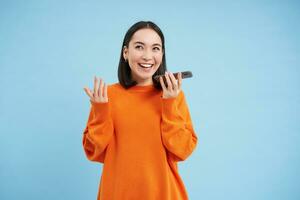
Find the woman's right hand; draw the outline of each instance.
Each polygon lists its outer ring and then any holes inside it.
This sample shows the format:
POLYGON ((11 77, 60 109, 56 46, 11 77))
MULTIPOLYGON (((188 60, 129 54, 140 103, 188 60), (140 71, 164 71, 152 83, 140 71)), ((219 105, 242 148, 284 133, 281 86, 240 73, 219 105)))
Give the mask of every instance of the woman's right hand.
POLYGON ((94 80, 94 89, 92 92, 88 87, 84 87, 84 90, 89 97, 92 102, 100 103, 104 103, 108 102, 107 88, 107 84, 100 78, 100 84, 98 83, 98 79, 95 75, 94 80))

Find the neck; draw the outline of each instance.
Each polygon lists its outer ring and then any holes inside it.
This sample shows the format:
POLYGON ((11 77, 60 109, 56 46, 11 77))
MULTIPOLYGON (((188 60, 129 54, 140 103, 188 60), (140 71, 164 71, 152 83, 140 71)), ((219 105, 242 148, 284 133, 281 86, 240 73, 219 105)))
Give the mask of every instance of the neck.
POLYGON ((151 76, 149 79, 141 79, 135 78, 133 79, 137 82, 137 86, 142 86, 153 85, 153 81, 151 76))
POLYGON ((153 85, 153 82, 151 81, 152 82, 148 81, 141 82, 141 81, 137 83, 137 86, 144 86, 153 85))

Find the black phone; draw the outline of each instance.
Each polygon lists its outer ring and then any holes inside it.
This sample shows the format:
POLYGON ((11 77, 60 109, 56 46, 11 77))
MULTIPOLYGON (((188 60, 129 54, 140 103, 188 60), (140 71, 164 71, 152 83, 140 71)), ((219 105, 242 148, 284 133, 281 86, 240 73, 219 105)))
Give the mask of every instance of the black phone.
MULTIPOLYGON (((181 72, 182 78, 182 79, 187 78, 191 78, 193 75, 191 71, 183 71, 181 72)), ((165 85, 167 85, 167 83, 165 75, 163 73, 163 75, 157 75, 153 78, 157 81, 160 82, 160 77, 162 76, 164 81, 165 85)), ((180 72, 176 72, 174 73, 173 74, 176 79, 178 79, 178 73, 180 72)))

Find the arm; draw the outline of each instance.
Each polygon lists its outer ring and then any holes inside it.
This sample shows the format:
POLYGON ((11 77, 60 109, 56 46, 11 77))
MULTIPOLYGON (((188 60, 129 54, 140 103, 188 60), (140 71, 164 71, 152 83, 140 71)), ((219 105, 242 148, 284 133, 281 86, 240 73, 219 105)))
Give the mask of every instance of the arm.
POLYGON ((184 161, 193 151, 196 147, 197 143, 197 137, 194 131, 190 115, 183 91, 181 91, 176 98, 161 99, 162 103, 162 119, 161 124, 162 140, 164 145, 168 152, 169 157, 173 158, 173 160, 178 161, 184 161))
POLYGON ((105 156, 107 147, 113 135, 114 129, 112 119, 110 115, 110 111, 109 102, 105 103, 96 103, 91 101, 91 108, 87 124, 83 134, 83 147, 86 155, 89 160, 104 163, 105 156))

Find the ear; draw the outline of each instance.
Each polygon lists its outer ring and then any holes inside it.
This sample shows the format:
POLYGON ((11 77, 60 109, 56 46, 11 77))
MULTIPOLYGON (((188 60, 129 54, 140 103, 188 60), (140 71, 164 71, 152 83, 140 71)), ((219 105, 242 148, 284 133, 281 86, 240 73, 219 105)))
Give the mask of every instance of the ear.
POLYGON ((128 58, 128 50, 127 46, 124 46, 123 49, 123 56, 124 60, 127 60, 128 58))

